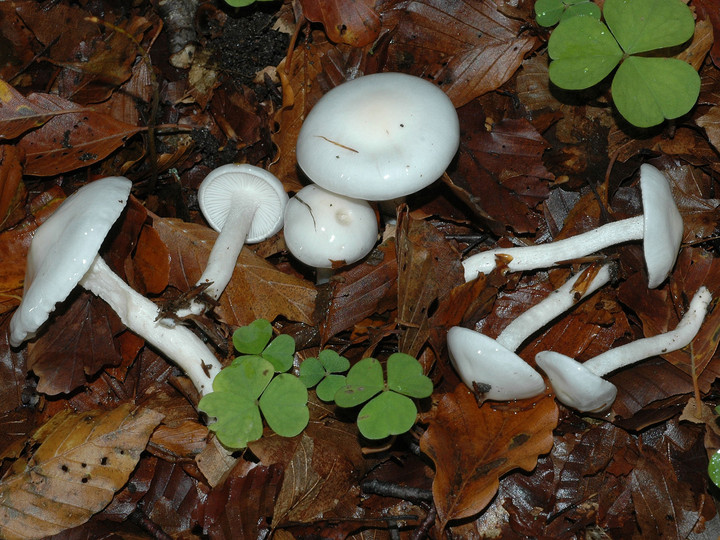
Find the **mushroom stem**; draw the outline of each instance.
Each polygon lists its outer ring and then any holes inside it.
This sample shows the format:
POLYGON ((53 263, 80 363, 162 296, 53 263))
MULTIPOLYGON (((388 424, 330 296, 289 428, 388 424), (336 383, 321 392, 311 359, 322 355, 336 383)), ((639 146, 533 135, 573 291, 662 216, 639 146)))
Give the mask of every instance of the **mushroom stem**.
MULTIPOLYGON (((209 256, 206 267, 196 285, 210 284, 204 292, 212 299, 217 300, 230 282, 235 266, 234 264, 228 264, 228 261, 236 261, 245 243, 258 207, 257 202, 234 194, 232 205, 233 209, 229 214, 214 244, 209 256)), ((191 315, 199 315, 204 312, 206 307, 203 303, 193 299, 189 307, 176 310, 176 316, 181 318, 191 315)), ((166 326, 172 326, 172 321, 162 320, 166 326)))
POLYGON ((512 321, 496 338, 496 342, 511 351, 517 350, 523 342, 536 332, 547 325, 554 319, 610 281, 611 276, 610 265, 603 265, 590 278, 589 282, 576 287, 576 284, 582 275, 584 282, 589 275, 585 272, 579 272, 566 281, 562 286, 552 292, 544 299, 524 312, 512 321))
POLYGON ((232 204, 233 209, 229 214, 210 253, 206 268, 196 284, 200 285, 209 282, 213 283, 206 289, 206 294, 217 300, 231 279, 235 264, 228 265, 227 260, 236 261, 246 241, 253 220, 259 204, 255 201, 234 194, 232 204))
POLYGON ((674 330, 654 336, 637 340, 627 344, 609 350, 583 363, 586 368, 596 375, 602 377, 618 369, 635 363, 648 357, 664 354, 678 350, 688 345, 698 333, 707 312, 712 296, 709 290, 703 286, 697 292, 691 301, 688 310, 682 318, 674 330))
POLYGON ((211 392, 213 379, 223 367, 208 348, 197 336, 184 326, 178 325, 171 328, 155 322, 160 309, 154 303, 133 289, 111 270, 100 256, 96 256, 88 271, 79 282, 81 286, 104 300, 117 313, 124 325, 174 362, 187 374, 201 395, 211 392))
POLYGON ((642 239, 644 235, 644 219, 642 215, 606 224, 600 227, 578 235, 545 244, 517 247, 504 249, 498 248, 476 254, 463 261, 466 282, 475 279, 480 273, 489 274, 497 265, 496 256, 506 256, 509 260, 505 265, 509 271, 514 272, 554 266, 559 262, 579 258, 616 244, 642 239))

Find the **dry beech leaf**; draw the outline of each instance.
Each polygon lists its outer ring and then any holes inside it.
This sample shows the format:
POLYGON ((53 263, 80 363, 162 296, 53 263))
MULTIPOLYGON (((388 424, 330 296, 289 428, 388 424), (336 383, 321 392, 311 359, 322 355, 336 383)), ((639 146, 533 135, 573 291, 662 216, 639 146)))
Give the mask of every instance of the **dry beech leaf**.
POLYGON ((553 444, 552 432, 558 421, 558 409, 553 398, 545 396, 532 400, 523 400, 512 404, 485 402, 480 408, 473 394, 462 383, 453 392, 441 396, 437 409, 420 441, 421 448, 435 463, 436 473, 433 485, 433 495, 438 514, 439 528, 444 529, 449 521, 475 516, 488 505, 497 491, 500 476, 518 467, 530 472, 535 467, 538 455, 549 452, 553 444))
POLYGON ((140 232, 135 252, 131 260, 126 260, 126 272, 128 276, 128 281, 142 293, 160 294, 167 287, 170 270, 170 254, 169 250, 160 237, 155 229, 149 226, 144 226, 140 232))
POLYGON ((320 289, 318 296, 318 311, 322 314, 319 327, 322 343, 327 343, 330 338, 343 331, 349 329, 366 318, 395 308, 397 299, 397 259, 395 251, 395 239, 389 239, 361 263, 337 274, 327 287, 320 289))
POLYGON ((24 204, 27 195, 27 191, 22 181, 22 163, 24 159, 24 155, 20 149, 11 145, 0 145, 0 232, 20 222, 25 216, 24 204))
POLYGON ((705 114, 696 120, 697 125, 705 129, 709 140, 716 150, 720 151, 720 105, 715 105, 705 114))
MULTIPOLYGON (((241 252, 231 281, 221 296, 219 310, 228 324, 235 326, 247 324, 258 318, 273 320, 280 315, 294 321, 311 323, 315 304, 316 289, 311 283, 280 271, 246 247, 241 252)), ((217 235, 215 231, 207 227, 175 219, 154 217, 153 226, 160 238, 170 250, 170 284, 183 291, 188 290, 200 277, 217 235)))
POLYGON ((414 357, 418 355, 430 334, 430 324, 429 317, 452 289, 464 281, 464 273, 459 254, 453 249, 438 229, 426 221, 413 219, 404 205, 399 212, 397 231, 398 255, 398 323, 401 329, 399 350, 414 357))
MULTIPOLYGON (((83 112, 68 112, 51 118, 39 128, 23 136, 18 144, 26 153, 25 175, 52 176, 90 165, 99 161, 124 144, 127 139, 146 128, 123 123, 106 114, 85 111, 83 112)), ((54 98, 64 109, 74 106, 70 101, 54 98)))
POLYGON ((363 47, 376 39, 381 27, 380 18, 378 14, 373 8, 377 0, 299 0, 303 14, 310 21, 322 23, 329 38, 335 43, 345 43, 354 47, 363 47))
POLYGON ((715 66, 720 68, 720 2, 717 0, 693 0, 693 7, 698 13, 698 19, 707 19, 711 22, 714 29, 714 42, 710 52, 711 57, 715 66))
POLYGON ((110 411, 88 411, 80 413, 65 412, 57 414, 35 433, 34 440, 40 444, 28 461, 16 463, 11 474, 0 483, 0 536, 9 540, 17 538, 42 538, 79 525, 104 508, 112 499, 115 493, 125 484, 136 465, 153 429, 159 424, 163 415, 150 409, 135 410, 133 405, 128 403, 110 411))
POLYGON ((506 17, 497 8, 497 3, 493 0, 483 2, 432 0, 399 2, 390 12, 383 13, 384 26, 392 28, 392 43, 388 49, 390 70, 410 72, 417 75, 431 76, 443 89, 458 108, 479 96, 498 88, 511 77, 521 64, 525 55, 534 49, 539 43, 536 38, 521 32, 522 21, 506 17))

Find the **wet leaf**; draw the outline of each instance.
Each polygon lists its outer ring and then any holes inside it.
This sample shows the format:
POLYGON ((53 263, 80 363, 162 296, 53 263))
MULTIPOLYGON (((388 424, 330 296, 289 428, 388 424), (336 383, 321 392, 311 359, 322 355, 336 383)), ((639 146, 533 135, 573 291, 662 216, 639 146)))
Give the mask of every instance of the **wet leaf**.
POLYGON ((534 403, 528 400, 514 404, 495 404, 487 401, 479 408, 474 397, 464 385, 459 385, 455 391, 441 397, 437 410, 420 442, 422 450, 435 462, 436 473, 433 485, 433 494, 438 513, 439 525, 443 529, 450 521, 474 516, 486 507, 496 493, 500 476, 517 467, 529 471, 535 467, 538 455, 548 452, 552 446, 552 432, 558 421, 558 410, 552 398, 544 397, 534 403))
POLYGON ((375 0, 299 0, 304 16, 310 21, 322 23, 329 38, 336 43, 344 43, 357 47, 363 47, 376 39, 381 27, 379 14, 374 10, 375 0))
POLYGON ((23 153, 14 146, 2 145, 0 149, 0 231, 17 224, 25 217, 24 205, 27 194, 25 186, 22 182, 22 163, 24 159, 23 153))
POLYGON ((122 487, 135 467, 152 431, 163 416, 149 409, 134 410, 133 405, 127 404, 107 412, 99 411, 58 414, 34 435, 40 445, 23 467, 15 466, 14 473, 0 482, 0 492, 4 503, 0 508, 0 532, 4 538, 41 538, 81 524, 109 503, 115 492, 122 487))

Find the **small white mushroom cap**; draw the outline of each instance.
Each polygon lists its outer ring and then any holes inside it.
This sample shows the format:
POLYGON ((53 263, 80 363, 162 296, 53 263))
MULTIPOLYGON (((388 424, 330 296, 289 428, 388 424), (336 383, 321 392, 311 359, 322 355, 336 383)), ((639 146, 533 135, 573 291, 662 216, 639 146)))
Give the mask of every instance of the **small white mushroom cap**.
POLYGON ((547 388, 541 375, 515 353, 507 349, 492 339, 478 332, 462 327, 452 327, 447 333, 447 341, 450 358, 462 381, 472 390, 474 382, 489 385, 490 389, 484 394, 488 399, 501 400, 523 399, 538 395, 547 388))
POLYGON ((64 301, 88 271, 109 231, 124 209, 132 186, 131 181, 123 177, 108 177, 86 185, 66 199, 35 233, 28 254, 25 277, 23 298, 10 323, 10 344, 15 347, 27 339, 31 339, 54 310, 57 303, 64 301))
POLYGON ((642 193, 644 230, 643 237, 643 249, 648 275, 648 288, 656 288, 663 282, 673 268, 683 238, 683 221, 672 196, 671 190, 665 175, 652 165, 642 164, 640 170, 640 180, 642 193))
POLYGON ((388 200, 409 195, 431 184, 441 176, 453 158, 459 146, 459 120, 452 102, 438 87, 421 78, 401 73, 379 73, 360 77, 342 84, 328 92, 315 104, 302 125, 297 144, 297 160, 300 167, 311 180, 327 190, 347 196, 368 200, 388 200))
POLYGON ((639 339, 604 352, 582 363, 559 353, 548 351, 542 351, 536 355, 536 363, 548 376, 551 385, 559 401, 582 412, 599 412, 613 404, 616 392, 615 386, 601 378, 618 369, 623 368, 650 357, 676 351, 688 345, 698 333, 712 301, 712 295, 706 287, 702 286, 698 290, 691 301, 685 314, 673 330, 650 337, 639 339))
POLYGON ((229 216, 239 205, 251 202, 256 207, 248 233, 243 243, 256 243, 265 240, 278 232, 283 227, 283 212, 288 199, 281 182, 271 173, 261 168, 247 164, 226 164, 211 171, 198 188, 198 202, 204 217, 212 228, 220 232, 229 216))
POLYGON ((553 351, 542 351, 536 355, 536 363, 547 375, 558 400, 565 405, 582 412, 599 412, 611 406, 617 396, 617 387, 594 373, 572 358, 553 351))
POLYGON ((291 198, 285 210, 284 227, 285 242, 289 250, 297 259, 305 264, 318 268, 333 268, 333 262, 351 264, 365 257, 372 249, 377 241, 378 233, 377 219, 374 211, 367 201, 343 196, 328 191, 316 185, 307 185, 291 198))

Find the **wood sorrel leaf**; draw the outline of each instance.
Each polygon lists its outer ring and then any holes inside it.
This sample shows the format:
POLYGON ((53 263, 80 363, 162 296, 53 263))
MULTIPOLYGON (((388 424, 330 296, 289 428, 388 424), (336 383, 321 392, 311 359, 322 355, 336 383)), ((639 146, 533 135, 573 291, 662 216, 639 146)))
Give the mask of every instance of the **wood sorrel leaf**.
POLYGON ((414 425, 417 414, 416 406, 410 398, 391 391, 384 391, 365 405, 359 412, 357 421, 358 427, 363 436, 369 439, 381 439, 391 435, 398 435, 406 432, 414 425))
POLYGON ((293 375, 284 373, 275 377, 268 386, 259 401, 260 408, 270 428, 279 435, 285 437, 292 437, 298 434, 307 426, 309 419, 309 410, 307 406, 308 394, 307 389, 303 383, 293 375))
POLYGON ((272 363, 276 372, 286 372, 292 367, 295 348, 295 343, 292 337, 282 333, 272 340, 262 353, 262 357, 272 363))
POLYGON ((238 328, 233 335, 233 342, 234 346, 238 352, 245 354, 260 355, 272 337, 272 328, 270 322, 264 319, 257 319, 248 325, 238 328))
POLYGON ((350 368, 350 364, 347 359, 331 349, 325 349, 319 353, 318 357, 328 373, 340 373, 346 371, 350 368))
POLYGON ((274 374, 274 368, 270 362, 258 356, 247 356, 237 358, 232 365, 221 370, 213 381, 213 392, 230 392, 245 396, 253 400, 257 399, 267 386, 274 374))
POLYGON ((318 385, 316 389, 316 394, 320 400, 328 402, 333 401, 335 395, 339 389, 346 385, 346 376, 335 374, 328 374, 318 385))
POLYGON ((299 378, 307 388, 311 388, 317 384, 322 380, 326 373, 325 369, 320 361, 317 357, 309 357, 302 362, 299 369, 299 378))
POLYGON ((230 448, 245 448, 248 442, 259 439, 263 432, 263 424, 257 404, 255 400, 243 395, 230 392, 213 392, 204 396, 198 404, 198 408, 210 416, 216 418, 215 422, 209 425, 209 429, 215 432, 221 443, 230 448))
POLYGON ((660 123, 667 119, 677 118, 688 112, 694 105, 698 98, 700 89, 700 77, 693 67, 679 59, 631 56, 624 61, 618 69, 612 84, 612 98, 618 110, 629 122, 639 127, 649 127, 660 123))
POLYGON ((387 382, 388 388, 405 395, 417 398, 422 398, 430 396, 433 390, 433 385, 431 380, 423 374, 422 365, 412 356, 402 353, 395 353, 388 358, 387 367, 387 382))
POLYGON ((549 67, 549 75, 552 82, 561 88, 573 90, 585 89, 599 82, 611 72, 622 58, 623 52, 615 39, 604 23, 592 17, 579 16, 562 21, 552 33, 548 45, 548 52, 552 60, 549 67))
POLYGON ((335 400, 336 404, 342 407, 352 407, 360 404, 368 400, 382 390, 384 386, 382 367, 377 359, 371 358, 365 358, 355 364, 348 373, 346 381, 346 385, 338 390, 335 395, 335 400))
POLYGON ((624 51, 628 54, 634 54, 679 45, 687 41, 693 36, 695 25, 692 13, 688 6, 680 0, 606 0, 603 9, 604 16, 608 26, 624 51))

